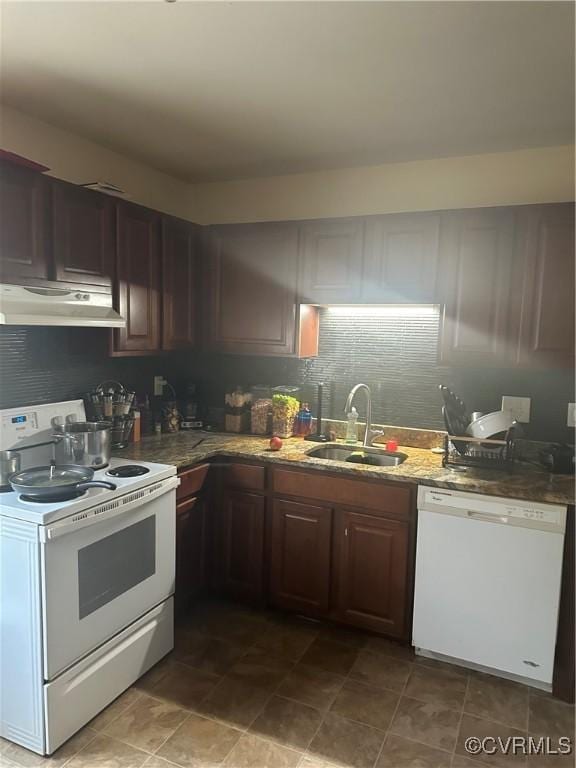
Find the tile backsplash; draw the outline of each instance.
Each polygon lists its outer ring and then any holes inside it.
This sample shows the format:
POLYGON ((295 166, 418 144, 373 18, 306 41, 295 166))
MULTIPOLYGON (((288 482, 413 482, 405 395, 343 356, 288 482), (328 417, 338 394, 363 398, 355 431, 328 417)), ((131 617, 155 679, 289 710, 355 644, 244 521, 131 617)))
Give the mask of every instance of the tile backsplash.
MULTIPOLYGON (((309 401, 314 411, 318 381, 325 382, 325 416, 341 420, 347 394, 353 385, 362 381, 371 387, 373 395, 373 420, 380 423, 434 429, 443 428, 438 384, 446 384, 461 395, 470 409, 486 412, 500 408, 502 394, 531 397, 531 422, 526 428, 527 437, 544 440, 573 441, 573 433, 566 425, 567 404, 574 400, 574 372, 569 370, 470 369, 441 366, 437 363, 439 320, 438 309, 433 307, 339 308, 321 309, 319 356, 308 360, 221 355, 192 351, 141 358, 108 358, 106 348, 107 332, 102 330, 0 326, 0 408, 76 397, 106 379, 116 379, 139 392, 151 391, 154 374, 164 374, 181 392, 187 379, 197 382, 200 399, 209 405, 222 405, 224 392, 239 384, 299 384, 302 388, 302 399, 309 401)), ((362 418, 365 408, 360 395, 357 406, 362 418)))

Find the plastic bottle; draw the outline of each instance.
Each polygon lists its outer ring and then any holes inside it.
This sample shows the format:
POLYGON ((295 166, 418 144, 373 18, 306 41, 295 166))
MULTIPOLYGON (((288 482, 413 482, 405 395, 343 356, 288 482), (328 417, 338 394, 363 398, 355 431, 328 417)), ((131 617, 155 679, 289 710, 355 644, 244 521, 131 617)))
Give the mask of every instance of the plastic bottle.
POLYGON ((297 416, 297 434, 304 437, 310 434, 311 430, 312 419, 312 415, 307 402, 303 404, 297 416))
POLYGON ((358 440, 357 433, 357 427, 358 413, 354 405, 351 410, 347 416, 347 422, 346 435, 345 442, 351 444, 356 444, 358 440))

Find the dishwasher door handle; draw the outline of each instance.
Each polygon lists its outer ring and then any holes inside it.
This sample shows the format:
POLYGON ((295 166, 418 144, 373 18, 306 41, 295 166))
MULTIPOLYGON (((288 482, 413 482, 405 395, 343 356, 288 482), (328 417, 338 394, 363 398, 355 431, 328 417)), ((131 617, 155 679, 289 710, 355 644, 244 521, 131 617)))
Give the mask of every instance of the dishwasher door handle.
POLYGON ((490 522, 494 522, 503 523, 507 524, 510 520, 509 516, 505 515, 495 515, 472 510, 467 510, 466 515, 467 513, 468 518, 490 522))

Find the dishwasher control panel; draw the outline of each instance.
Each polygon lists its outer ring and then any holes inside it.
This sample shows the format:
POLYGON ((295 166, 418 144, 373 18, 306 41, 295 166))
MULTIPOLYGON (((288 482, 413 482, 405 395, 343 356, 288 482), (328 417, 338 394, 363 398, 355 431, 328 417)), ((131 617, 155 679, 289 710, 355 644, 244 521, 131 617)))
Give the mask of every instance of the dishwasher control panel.
POLYGON ((469 519, 508 525, 525 527, 564 533, 566 517, 566 507, 561 505, 545 504, 465 492, 431 488, 420 485, 418 492, 418 509, 462 517, 469 519))

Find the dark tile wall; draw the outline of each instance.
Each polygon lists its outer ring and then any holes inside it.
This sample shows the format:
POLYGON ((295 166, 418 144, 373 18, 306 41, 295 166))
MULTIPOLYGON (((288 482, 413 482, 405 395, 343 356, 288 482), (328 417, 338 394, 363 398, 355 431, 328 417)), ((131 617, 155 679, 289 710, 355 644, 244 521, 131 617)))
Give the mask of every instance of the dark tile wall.
MULTIPOLYGON (((531 422, 526 431, 529 438, 573 442, 573 432, 565 426, 567 404, 574 401, 574 372, 565 370, 526 371, 511 369, 458 369, 437 365, 438 315, 432 308, 370 311, 368 307, 352 311, 333 308, 321 311, 320 353, 316 359, 300 360, 208 354, 194 351, 142 358, 110 359, 106 351, 107 331, 98 330, 50 328, 0 327, 0 408, 74 398, 108 378, 118 379, 133 390, 151 392, 153 375, 164 374, 182 393, 187 380, 196 381, 200 400, 209 405, 222 405, 224 392, 239 384, 296 384, 302 386, 302 398, 315 407, 317 382, 325 381, 326 415, 331 418, 343 418, 344 403, 350 387, 362 380, 372 388, 374 422, 429 428, 443 428, 437 389, 440 382, 448 385, 462 396, 471 410, 489 411, 499 409, 502 394, 532 397, 531 422)), ((359 398, 358 409, 363 416, 365 403, 359 398)))
POLYGON ((77 398, 106 379, 120 380, 127 388, 152 392, 153 375, 173 371, 174 357, 110 358, 107 352, 108 331, 101 329, 88 329, 49 327, 0 326, 0 407, 5 408, 77 398))

